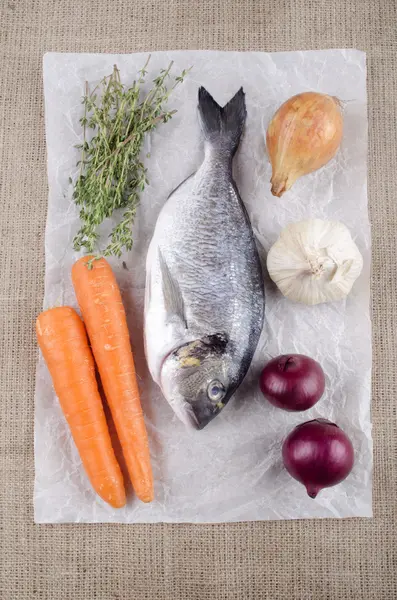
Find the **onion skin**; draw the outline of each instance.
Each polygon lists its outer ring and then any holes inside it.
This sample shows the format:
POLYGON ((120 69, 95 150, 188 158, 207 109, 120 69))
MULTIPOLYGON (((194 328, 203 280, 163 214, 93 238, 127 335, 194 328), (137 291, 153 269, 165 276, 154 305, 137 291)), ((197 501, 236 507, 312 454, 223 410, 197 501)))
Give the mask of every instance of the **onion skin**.
POLYGON ((350 440, 344 432, 335 424, 325 419, 316 419, 297 426, 288 436, 284 442, 282 450, 283 462, 290 475, 304 485, 309 496, 314 499, 322 488, 334 486, 344 480, 350 473, 354 463, 354 450, 350 440))
POLYGON ((340 102, 337 98, 314 92, 305 92, 292 97, 279 108, 273 117, 267 129, 266 143, 268 153, 272 167, 271 190, 272 194, 279 197, 292 186, 297 179, 322 167, 334 157, 341 143, 343 131, 343 120, 340 102))
POLYGON ((325 378, 323 370, 318 362, 307 356, 299 354, 291 354, 278 356, 267 363, 262 372, 260 379, 260 387, 263 394, 267 400, 275 406, 288 411, 303 411, 309 409, 320 399, 324 392, 325 386, 325 378))

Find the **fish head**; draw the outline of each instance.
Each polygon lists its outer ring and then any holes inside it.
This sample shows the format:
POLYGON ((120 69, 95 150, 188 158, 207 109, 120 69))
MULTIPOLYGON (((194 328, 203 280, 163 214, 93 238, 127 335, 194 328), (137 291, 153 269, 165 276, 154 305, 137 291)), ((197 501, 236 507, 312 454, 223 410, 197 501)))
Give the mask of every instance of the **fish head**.
POLYGON ((227 336, 223 334, 213 334, 190 342, 179 347, 169 354, 163 364, 161 374, 161 385, 163 392, 174 411, 184 423, 197 429, 203 429, 224 407, 236 389, 235 362, 227 336))

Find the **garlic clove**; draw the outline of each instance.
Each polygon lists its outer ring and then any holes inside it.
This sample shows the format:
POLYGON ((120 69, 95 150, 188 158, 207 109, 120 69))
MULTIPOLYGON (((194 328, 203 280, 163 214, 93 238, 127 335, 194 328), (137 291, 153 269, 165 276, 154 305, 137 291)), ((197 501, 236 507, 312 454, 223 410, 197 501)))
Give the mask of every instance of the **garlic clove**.
POLYGON ((363 264, 362 257, 346 226, 338 222, 311 219, 306 221, 291 224, 282 230, 279 238, 271 248, 267 258, 267 267, 271 278, 285 296, 294 301, 312 305, 324 302, 335 301, 342 299, 348 295, 355 281, 361 272, 363 264))

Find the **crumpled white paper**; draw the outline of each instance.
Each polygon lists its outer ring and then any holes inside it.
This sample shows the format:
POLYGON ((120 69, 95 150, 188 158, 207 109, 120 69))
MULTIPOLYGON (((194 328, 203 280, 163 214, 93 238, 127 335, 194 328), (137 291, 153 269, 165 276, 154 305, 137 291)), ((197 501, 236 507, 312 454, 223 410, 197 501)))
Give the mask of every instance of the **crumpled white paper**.
MULTIPOLYGON (((113 262, 126 307, 149 435, 155 480, 155 502, 145 506, 134 498, 130 489, 128 505, 119 511, 108 506, 92 491, 52 387, 50 376, 41 356, 37 368, 35 435, 35 457, 36 473, 34 499, 36 522, 217 522, 270 519, 371 516, 371 477, 372 451, 370 413, 371 371, 371 328, 369 311, 370 231, 367 210, 366 175, 367 134, 365 54, 354 50, 330 50, 309 52, 253 53, 190 51, 153 53, 149 68, 150 77, 174 59, 174 74, 192 65, 187 81, 174 92, 168 106, 179 110, 170 123, 160 126, 149 142, 151 156, 147 163, 150 185, 145 190, 134 231, 135 249, 124 257, 126 270, 118 260, 113 262), (287 223, 311 217, 338 219, 347 225, 364 257, 364 270, 346 301, 312 307, 295 304, 282 297, 267 277, 266 282, 266 316, 262 338, 250 371, 241 388, 222 413, 202 432, 192 432, 179 422, 148 373, 144 357, 142 329, 146 250, 159 212, 169 193, 201 163, 202 149, 196 112, 198 85, 204 85, 220 104, 226 103, 242 84, 246 93, 248 116, 244 138, 235 161, 235 178, 265 254, 287 223), (298 181, 281 199, 271 196, 269 182, 272 171, 265 151, 264 136, 268 122, 281 103, 294 94, 309 90, 323 91, 345 101, 345 127, 341 151, 325 168, 298 181), (289 476, 281 464, 281 442, 296 424, 321 416, 337 422, 351 438, 356 452, 355 466, 347 480, 333 488, 323 490, 314 501, 308 497, 303 486, 289 476), (326 371, 326 392, 316 406, 305 413, 290 414, 271 406, 259 393, 257 381, 262 366, 270 357, 289 352, 304 353, 318 360, 326 371)), ((95 82, 112 71, 113 64, 117 64, 126 83, 132 81, 148 55, 52 54, 44 56, 44 77, 48 158, 49 202, 46 238, 45 307, 63 304, 76 305, 69 271, 77 256, 72 249, 72 239, 79 223, 68 178, 75 177, 78 152, 73 146, 82 139, 79 121, 84 81, 95 82)))

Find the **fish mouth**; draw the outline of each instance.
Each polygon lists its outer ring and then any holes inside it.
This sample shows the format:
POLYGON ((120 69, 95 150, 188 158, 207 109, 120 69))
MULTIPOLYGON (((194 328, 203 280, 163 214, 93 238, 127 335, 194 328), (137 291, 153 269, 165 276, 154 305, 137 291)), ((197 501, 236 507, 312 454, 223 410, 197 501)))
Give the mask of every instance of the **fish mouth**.
POLYGON ((194 416, 195 426, 196 430, 203 430, 210 422, 220 411, 220 409, 211 412, 201 407, 192 406, 192 412, 194 416))
POLYGON ((185 401, 183 405, 177 409, 173 404, 172 406, 175 412, 179 418, 189 429, 194 430, 201 430, 219 413, 211 414, 205 414, 202 409, 199 409, 192 404, 187 401, 185 401))
POLYGON ((202 429, 202 428, 195 412, 192 406, 189 402, 185 401, 184 408, 183 422, 191 429, 198 430, 202 429))
POLYGON ((195 429, 201 430, 205 428, 223 409, 233 395, 235 389, 229 391, 222 400, 222 401, 215 404, 209 400, 206 396, 200 397, 193 402, 189 403, 190 412, 193 416, 192 418, 195 424, 195 429))
POLYGON ((183 404, 178 404, 178 402, 169 402, 175 413, 178 417, 189 429, 200 430, 204 429, 221 411, 227 402, 226 398, 216 406, 206 399, 203 403, 198 398, 193 401, 184 400, 183 404))
POLYGON ((197 398, 193 401, 184 400, 183 404, 176 402, 170 402, 170 404, 178 418, 190 429, 197 430, 202 430, 219 414, 226 404, 229 398, 224 400, 216 405, 212 403, 206 398, 197 398))
POLYGON ((196 429, 200 431, 203 430, 218 413, 208 417, 205 417, 199 421, 197 419, 197 425, 196 429))

